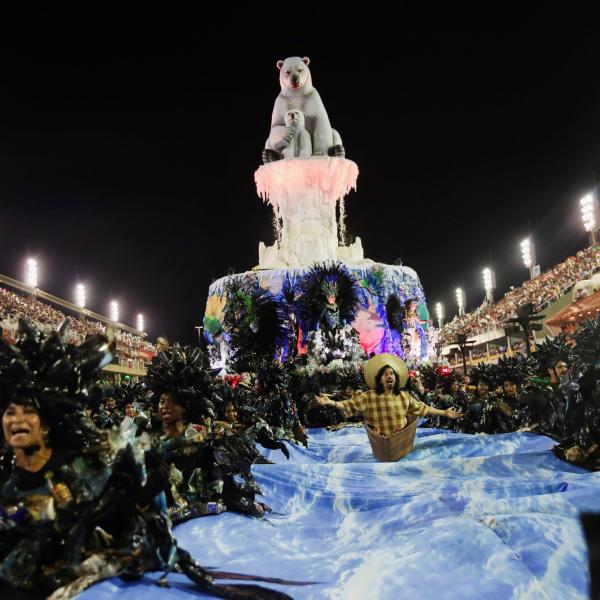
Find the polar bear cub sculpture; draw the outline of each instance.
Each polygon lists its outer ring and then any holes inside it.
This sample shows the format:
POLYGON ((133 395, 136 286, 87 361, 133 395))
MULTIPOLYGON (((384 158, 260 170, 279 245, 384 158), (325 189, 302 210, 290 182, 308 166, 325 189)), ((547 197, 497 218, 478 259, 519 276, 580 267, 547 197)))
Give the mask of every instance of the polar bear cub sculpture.
POLYGON ((291 57, 284 60, 280 60, 276 63, 280 73, 280 83, 281 91, 275 102, 272 117, 270 134, 263 155, 263 162, 269 162, 282 158, 286 149, 290 146, 294 133, 286 123, 286 117, 289 111, 300 111, 304 114, 305 128, 310 137, 313 156, 339 156, 344 157, 345 153, 339 133, 332 128, 325 108, 318 92, 313 86, 309 65, 310 61, 308 57, 291 57))
MULTIPOLYGON (((310 135, 305 127, 305 117, 302 112, 296 109, 288 110, 285 116, 285 123, 287 132, 280 148, 283 159, 312 156, 312 143, 310 135)), ((266 149, 276 151, 270 144, 270 140, 267 140, 266 149)))

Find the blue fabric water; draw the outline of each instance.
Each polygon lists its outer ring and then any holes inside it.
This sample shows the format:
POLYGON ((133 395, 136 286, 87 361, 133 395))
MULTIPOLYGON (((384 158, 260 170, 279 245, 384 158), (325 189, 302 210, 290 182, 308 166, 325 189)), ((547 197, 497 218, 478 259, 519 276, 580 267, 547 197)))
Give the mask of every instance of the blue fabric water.
MULTIPOLYGON (((290 445, 290 461, 277 451, 268 455, 277 464, 252 467, 274 512, 266 522, 228 513, 193 520, 176 528, 177 539, 203 565, 238 572, 320 582, 308 587, 275 586, 298 599, 436 599, 503 599, 514 598, 585 599, 588 595, 587 551, 577 514, 584 511, 600 511, 600 473, 591 473, 558 460, 550 451, 555 442, 549 438, 528 433, 471 436, 432 429, 418 429, 414 452, 396 463, 378 463, 372 454, 363 428, 348 428, 335 432, 311 429, 309 449, 290 445)), ((120 599, 191 598, 197 595, 183 576, 171 575, 171 591, 152 585, 159 575, 151 575, 134 584, 113 580, 98 584, 79 596, 83 599, 107 600, 118 593, 120 599)))

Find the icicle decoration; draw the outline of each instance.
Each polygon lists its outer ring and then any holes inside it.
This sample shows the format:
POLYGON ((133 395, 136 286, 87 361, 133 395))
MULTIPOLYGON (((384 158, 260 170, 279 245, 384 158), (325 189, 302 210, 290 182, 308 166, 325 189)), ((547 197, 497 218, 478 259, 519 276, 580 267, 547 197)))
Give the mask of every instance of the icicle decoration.
MULTIPOLYGON (((263 165, 254 173, 258 195, 272 207, 276 244, 259 250, 260 267, 279 266, 298 267, 320 261, 339 259, 339 248, 345 247, 346 235, 345 221, 346 213, 344 198, 356 185, 358 167, 354 162, 338 157, 310 157, 306 158, 286 159, 263 165), (340 201, 340 223, 338 227, 337 206, 340 201)), ((359 250, 360 260, 362 256, 362 246, 359 250)))
POLYGON ((275 235, 275 240, 277 245, 279 245, 281 241, 282 231, 283 225, 283 221, 280 215, 280 205, 273 205, 273 224, 275 235))
POLYGON ((339 242, 340 246, 347 246, 346 231, 346 217, 345 198, 341 197, 338 202, 339 202, 339 219, 338 226, 339 242))
POLYGON ((308 189, 319 190, 323 202, 334 203, 339 199, 347 195, 352 189, 356 189, 356 182, 358 175, 358 168, 356 163, 346 159, 331 157, 312 157, 301 159, 286 159, 263 165, 255 172, 255 179, 258 195, 272 206, 277 203, 279 198, 299 198, 308 189))

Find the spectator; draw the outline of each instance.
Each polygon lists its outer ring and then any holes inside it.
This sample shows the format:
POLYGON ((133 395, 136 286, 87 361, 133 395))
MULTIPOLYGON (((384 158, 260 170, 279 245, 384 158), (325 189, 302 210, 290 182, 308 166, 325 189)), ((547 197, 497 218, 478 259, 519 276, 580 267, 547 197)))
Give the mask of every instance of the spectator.
POLYGON ((503 327, 507 319, 515 317, 517 307, 529 303, 534 305, 535 310, 539 310, 565 293, 577 282, 587 277, 600 267, 600 252, 597 247, 591 247, 581 251, 532 280, 526 281, 521 287, 511 290, 498 302, 480 307, 462 316, 456 317, 442 328, 441 339, 444 345, 454 344, 456 333, 462 333, 468 336, 480 334, 485 331, 503 327))
MULTIPOLYGON (((55 328, 67 318, 70 325, 69 342, 79 344, 84 341, 87 336, 101 333, 105 330, 105 325, 97 321, 79 319, 65 314, 46 303, 32 296, 23 296, 0 287, 0 327, 3 338, 14 341, 19 317, 29 317, 46 333, 55 328)), ((156 352, 154 345, 146 341, 142 337, 117 329, 115 333, 117 345, 116 354, 118 358, 135 359, 149 363, 156 352)))

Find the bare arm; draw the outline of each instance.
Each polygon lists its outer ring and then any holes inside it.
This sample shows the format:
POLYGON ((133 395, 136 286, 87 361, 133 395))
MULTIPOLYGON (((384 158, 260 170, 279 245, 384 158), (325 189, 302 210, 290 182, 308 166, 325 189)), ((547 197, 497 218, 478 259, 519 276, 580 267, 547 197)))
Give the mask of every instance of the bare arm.
POLYGON ((443 410, 437 409, 428 405, 426 414, 431 415, 444 416, 453 420, 459 419, 463 418, 463 414, 454 410, 450 408, 443 410))

